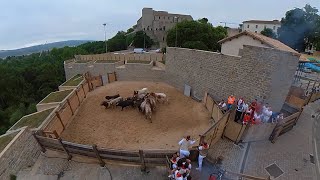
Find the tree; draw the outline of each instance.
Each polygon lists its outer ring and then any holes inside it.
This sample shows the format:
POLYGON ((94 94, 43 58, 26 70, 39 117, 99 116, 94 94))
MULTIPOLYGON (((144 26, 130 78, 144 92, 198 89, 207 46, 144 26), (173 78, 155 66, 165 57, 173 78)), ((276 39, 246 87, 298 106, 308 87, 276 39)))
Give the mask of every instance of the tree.
POLYGON ((274 33, 272 29, 268 28, 265 28, 262 32, 261 30, 261 34, 271 38, 276 38, 276 34, 274 33))
POLYGON ((133 38, 133 46, 137 48, 144 48, 144 44, 145 46, 145 48, 150 48, 153 44, 154 43, 152 39, 143 31, 140 31, 136 32, 133 38))
POLYGON ((308 4, 302 9, 298 8, 296 8, 287 12, 286 11, 286 16, 281 20, 281 24, 282 24, 278 31, 279 35, 279 40, 291 47, 300 51, 304 51, 306 44, 311 43, 315 40, 315 35, 316 25, 319 18, 318 11, 316 8, 312 7, 308 4))
POLYGON ((200 23, 207 24, 208 23, 208 19, 207 18, 203 18, 198 20, 200 23))
POLYGON ((226 37, 227 33, 226 29, 220 26, 214 27, 205 19, 207 18, 203 18, 198 21, 184 21, 176 24, 176 26, 168 31, 167 42, 168 46, 175 46, 176 36, 176 29, 177 31, 177 46, 180 47, 207 50, 211 51, 215 51, 220 50, 220 46, 218 43, 218 41, 226 37))

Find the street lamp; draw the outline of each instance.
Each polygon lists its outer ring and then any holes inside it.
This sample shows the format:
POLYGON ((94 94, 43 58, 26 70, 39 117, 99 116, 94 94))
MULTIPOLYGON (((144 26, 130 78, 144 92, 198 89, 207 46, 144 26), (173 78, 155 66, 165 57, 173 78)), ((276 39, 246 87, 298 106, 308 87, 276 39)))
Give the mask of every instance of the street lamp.
POLYGON ((144 43, 143 50, 145 50, 145 30, 143 30, 144 43))
POLYGON ((177 47, 177 32, 178 26, 177 25, 178 17, 175 16, 174 18, 176 22, 176 36, 175 43, 175 47, 177 47))
POLYGON ((106 23, 103 24, 104 28, 105 40, 106 52, 107 54, 107 45, 106 32, 106 23))

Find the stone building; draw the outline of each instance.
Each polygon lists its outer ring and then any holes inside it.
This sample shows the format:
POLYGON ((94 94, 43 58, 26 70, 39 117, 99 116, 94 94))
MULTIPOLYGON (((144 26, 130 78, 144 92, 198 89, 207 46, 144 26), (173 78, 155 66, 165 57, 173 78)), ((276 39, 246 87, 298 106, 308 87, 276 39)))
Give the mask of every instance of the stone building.
POLYGON ((138 20, 136 25, 135 27, 135 31, 141 31, 141 30, 145 31, 148 36, 156 42, 159 42, 160 47, 162 47, 166 46, 166 37, 168 30, 175 26, 176 23, 179 22, 186 20, 193 20, 192 16, 188 15, 178 14, 172 14, 165 11, 156 11, 151 8, 143 8, 142 11, 142 17, 138 20))
POLYGON ((267 37, 261 34, 251 32, 247 31, 243 31, 243 32, 237 34, 233 36, 220 40, 219 43, 221 43, 221 53, 227 55, 237 56, 241 56, 240 51, 244 47, 242 46, 246 45, 269 48, 273 48, 298 54, 296 51, 279 41, 275 39, 267 37))
POLYGON ((244 21, 242 25, 240 26, 243 32, 244 31, 248 31, 257 33, 261 33, 261 31, 262 31, 266 28, 272 29, 275 34, 277 35, 278 33, 278 28, 282 27, 281 26, 281 22, 278 20, 267 21, 263 20, 247 20, 249 21, 244 21))

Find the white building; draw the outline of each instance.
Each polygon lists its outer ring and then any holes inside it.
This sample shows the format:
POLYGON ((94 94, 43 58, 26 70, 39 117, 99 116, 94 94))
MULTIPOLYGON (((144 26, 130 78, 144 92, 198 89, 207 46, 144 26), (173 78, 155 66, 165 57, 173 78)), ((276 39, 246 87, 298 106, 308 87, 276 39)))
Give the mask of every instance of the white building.
POLYGON ((219 43, 221 43, 221 53, 226 55, 241 56, 241 54, 239 54, 241 48, 242 50, 244 45, 246 45, 262 47, 269 48, 275 48, 284 51, 292 52, 298 54, 300 54, 294 50, 286 45, 279 41, 265 36, 261 34, 256 33, 247 31, 245 31, 236 35, 220 40, 219 43))
POLYGON ((277 20, 270 21, 256 20, 251 20, 247 21, 244 21, 242 25, 241 26, 242 31, 247 31, 251 32, 260 33, 266 28, 272 29, 275 34, 278 35, 278 30, 281 26, 281 22, 277 20))
POLYGON ((167 31, 174 27, 177 22, 180 22, 186 20, 193 20, 192 16, 188 15, 178 14, 172 14, 165 11, 156 11, 151 8, 143 8, 142 11, 142 17, 137 21, 137 25, 135 27, 135 31, 141 31, 141 30, 145 31, 148 36, 152 39, 157 42, 159 42, 160 46, 162 47, 166 46, 166 39, 167 31))

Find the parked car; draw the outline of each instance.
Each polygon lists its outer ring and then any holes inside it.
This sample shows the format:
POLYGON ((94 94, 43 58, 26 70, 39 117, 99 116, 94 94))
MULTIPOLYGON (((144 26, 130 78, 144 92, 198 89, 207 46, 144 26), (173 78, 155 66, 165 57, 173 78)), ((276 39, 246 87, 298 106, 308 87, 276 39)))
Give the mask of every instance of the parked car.
POLYGON ((134 51, 134 53, 140 54, 145 53, 144 49, 142 48, 135 48, 134 51))

